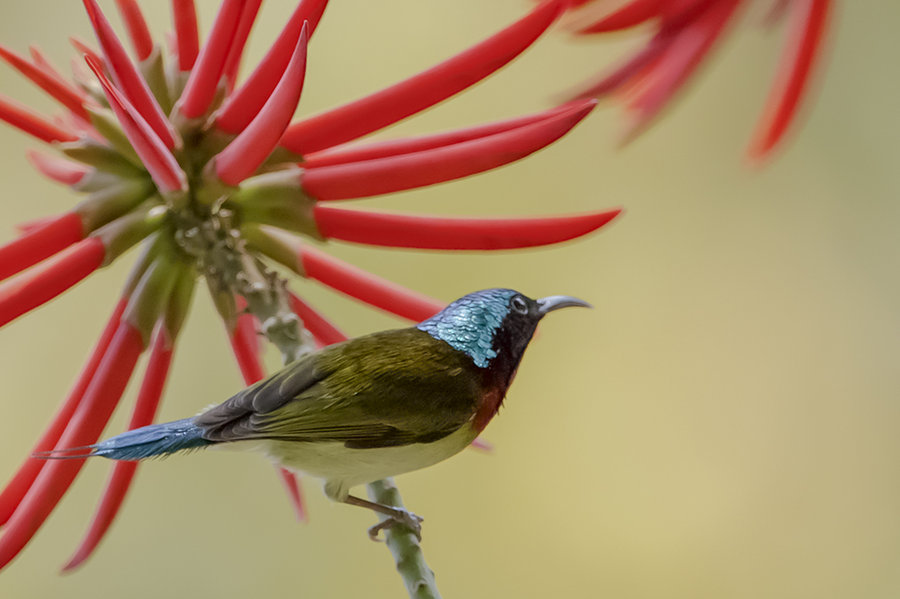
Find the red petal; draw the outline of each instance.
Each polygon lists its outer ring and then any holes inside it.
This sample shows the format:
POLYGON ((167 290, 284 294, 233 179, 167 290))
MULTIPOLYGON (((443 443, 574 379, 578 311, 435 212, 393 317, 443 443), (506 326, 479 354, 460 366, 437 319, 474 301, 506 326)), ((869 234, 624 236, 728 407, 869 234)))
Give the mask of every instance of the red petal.
POLYGON ((639 79, 647 67, 653 64, 667 49, 672 41, 672 36, 659 34, 652 38, 644 48, 630 59, 609 73, 601 77, 602 78, 577 94, 576 98, 598 98, 616 91, 626 84, 639 79))
POLYGON ((304 246, 298 257, 299 264, 306 276, 368 304, 410 320, 418 322, 429 318, 445 307, 443 303, 371 274, 308 246, 304 246))
POLYGON ((66 185, 73 186, 78 184, 90 170, 87 166, 67 160, 43 154, 34 150, 26 150, 26 156, 28 159, 37 170, 46 177, 50 179, 66 185))
POLYGON ((520 248, 553 244, 585 235, 603 226, 618 214, 620 210, 590 213, 572 216, 502 219, 441 218, 421 215, 391 214, 346 210, 318 204, 313 209, 319 232, 327 238, 381 246, 449 250, 492 250, 520 248))
POLYGON ((542 112, 468 128, 411 138, 396 139, 366 144, 355 144, 335 147, 304 156, 303 168, 314 168, 413 153, 481 138, 518 128, 541 121, 570 109, 573 104, 565 104, 542 112))
POLYGON ((23 222, 15 225, 16 230, 22 235, 39 228, 48 223, 53 221, 58 217, 54 216, 49 217, 44 217, 23 222))
POLYGON ((278 471, 295 512, 297 519, 302 522, 308 522, 308 517, 305 506, 305 501, 303 497, 299 483, 295 474, 292 472, 283 468, 279 468, 278 471))
POLYGON ((164 192, 169 192, 186 189, 186 177, 172 154, 139 113, 111 83, 102 72, 102 66, 86 56, 86 61, 102 85, 106 96, 126 135, 156 184, 164 192))
POLYGON ((245 0, 242 12, 224 65, 223 74, 228 82, 229 89, 233 88, 240 65, 243 54, 243 50, 256 17, 262 0, 245 0))
MULTIPOLYGON (((254 322, 254 317, 248 313, 244 313, 238 319, 236 330, 229 335, 234 353, 246 385, 251 385, 264 378, 265 374, 262 364, 259 358, 259 345, 254 322)), ((277 468, 278 472, 288 494, 298 520, 306 522, 307 518, 303 497, 296 476, 291 472, 282 468, 277 468)), ((247 303, 239 297, 238 308, 242 309, 247 303)))
POLYGON ((664 28, 681 28, 686 22, 695 18, 709 7, 724 0, 664 0, 660 8, 661 18, 664 28))
POLYGON ((320 313, 295 294, 291 293, 290 297, 292 309, 303 322, 304 326, 313 336, 320 345, 324 346, 329 345, 343 341, 347 339, 346 335, 320 313))
MULTIPOLYGON (((105 490, 90 526, 80 545, 62 570, 67 571, 75 568, 90 556, 105 535, 116 516, 127 493, 139 463, 118 461, 114 465, 105 490)), ((139 392, 128 428, 130 430, 149 425, 153 423, 165 385, 171 361, 173 349, 164 328, 158 328, 151 350, 141 388, 139 392)))
POLYGON ((300 155, 317 151, 352 140, 387 126, 425 109, 463 90, 486 77, 513 59, 533 43, 559 15, 562 6, 555 0, 550 0, 541 4, 519 21, 477 45, 429 69, 374 94, 291 125, 282 139, 282 145, 300 155))
POLYGON ((193 0, 172 0, 172 8, 177 47, 177 52, 180 71, 185 72, 190 71, 194 65, 199 49, 199 39, 196 10, 193 0))
POLYGON ((250 385, 264 378, 265 374, 259 358, 259 343, 255 332, 254 317, 249 314, 242 314, 238 319, 238 326, 230 337, 233 351, 246 384, 250 385), (247 327, 251 328, 249 333, 247 327))
POLYGON ((597 103, 589 99, 560 114, 527 126, 482 138, 416 153, 346 164, 306 169, 301 176, 302 187, 310 196, 320 200, 334 200, 366 197, 425 186, 466 176, 494 168, 522 158, 557 140, 588 114, 597 103))
POLYGON ((149 29, 136 0, 116 0, 116 3, 127 28, 137 59, 142 61, 148 58, 153 50, 154 44, 149 29))
POLYGON ((116 83, 122 94, 143 118, 167 148, 171 150, 176 147, 176 134, 142 76, 131 61, 108 21, 102 13, 94 0, 83 0, 85 6, 106 60, 105 66, 109 68, 116 83))
POLYGON ((176 107, 181 114, 190 119, 199 118, 205 113, 213 101, 219 81, 223 73, 225 61, 240 19, 244 0, 223 0, 207 40, 200 52, 192 69, 188 80, 176 107))
POLYGON ((789 6, 791 21, 787 44, 783 52, 779 65, 779 71, 766 104, 763 115, 755 133, 755 138, 749 150, 751 157, 758 159, 765 157, 781 139, 793 120, 803 94, 808 84, 812 70, 821 55, 821 46, 831 8, 831 0, 793 0, 789 6))
POLYGON ((236 135, 246 128, 263 106, 282 77, 293 54, 305 20, 308 21, 309 35, 313 32, 327 4, 327 0, 302 0, 277 39, 255 70, 236 92, 227 97, 223 106, 216 115, 216 126, 223 131, 236 135))
POLYGON ((87 238, 64 252, 57 259, 36 271, 25 274, 20 278, 8 282, 0 287, 0 327, 54 298, 79 282, 101 266, 105 257, 105 249, 103 244, 98 238, 87 238))
POLYGON ((659 60, 645 79, 642 90, 629 104, 629 108, 636 112, 636 117, 628 136, 632 136, 643 127, 658 113, 693 72, 718 38, 733 15, 741 0, 721 0, 711 4, 702 14, 679 30, 673 33, 674 37, 659 60))
POLYGON ((84 238, 84 226, 80 215, 73 212, 55 218, 50 222, 0 247, 0 281, 40 262, 84 238))
POLYGON ((0 119, 17 128, 47 143, 76 141, 79 137, 73 133, 51 123, 5 96, 0 95, 0 119))
MULTIPOLYGON (((75 384, 38 441, 33 447, 32 454, 38 454, 51 450, 55 447, 83 397, 86 389, 94 377, 100 363, 106 353, 127 304, 127 299, 123 299, 117 305, 81 373, 75 384)), ((0 494, 0 525, 5 525, 31 487, 41 470, 49 462, 43 459, 27 458, 0 494)))
MULTIPOLYGON (((40 49, 40 48, 33 44, 29 46, 29 52, 35 65, 54 77, 60 82, 68 85, 68 81, 53 65, 40 49)), ((79 93, 83 93, 80 89, 72 87, 79 93)))
POLYGON ((61 81, 53 75, 29 62, 26 58, 12 51, 4 46, 0 45, 0 57, 46 92, 61 104, 83 119, 88 120, 90 116, 84 107, 85 97, 80 91, 61 81))
POLYGON ((73 36, 69 38, 70 42, 73 46, 81 55, 85 55, 91 57, 96 62, 102 65, 106 70, 106 63, 104 58, 99 53, 78 37, 73 36))
MULTIPOLYGON (((138 358, 144 349, 141 334, 126 322, 121 321, 97 372, 56 447, 60 449, 89 445, 96 442, 124 391, 138 358)), ((45 465, 32 486, 10 519, 0 539, 0 568, 5 567, 31 539, 64 495, 84 464, 84 460, 52 460, 45 465)))
POLYGON ((292 58, 276 88, 252 122, 223 150, 214 158, 217 177, 228 185, 235 186, 255 172, 275 147, 294 113, 302 91, 306 66, 308 32, 305 26, 298 40, 292 58))
POLYGON ((625 29, 638 25, 657 16, 660 11, 660 7, 665 0, 634 0, 620 7, 616 10, 606 15, 599 20, 577 31, 578 34, 589 34, 607 32, 625 29))
POLYGON ((481 437, 477 437, 470 445, 473 449, 487 453, 490 453, 494 451, 493 444, 482 439, 481 437))
POLYGON ((763 21, 766 26, 774 26, 782 19, 787 12, 790 5, 792 4, 793 0, 773 0, 763 21))

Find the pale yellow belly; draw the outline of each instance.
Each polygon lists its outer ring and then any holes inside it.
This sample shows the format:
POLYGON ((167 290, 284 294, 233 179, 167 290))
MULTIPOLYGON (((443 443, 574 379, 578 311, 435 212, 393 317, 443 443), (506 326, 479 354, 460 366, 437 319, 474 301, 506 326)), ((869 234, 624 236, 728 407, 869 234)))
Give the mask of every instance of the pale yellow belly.
POLYGON ((470 425, 465 425, 457 431, 437 441, 430 443, 419 443, 395 447, 360 449, 351 449, 338 442, 322 442, 310 443, 275 441, 265 441, 258 447, 274 461, 288 469, 325 479, 325 494, 335 501, 343 501, 353 486, 420 469, 437 463, 459 452, 470 444, 478 434, 470 425))

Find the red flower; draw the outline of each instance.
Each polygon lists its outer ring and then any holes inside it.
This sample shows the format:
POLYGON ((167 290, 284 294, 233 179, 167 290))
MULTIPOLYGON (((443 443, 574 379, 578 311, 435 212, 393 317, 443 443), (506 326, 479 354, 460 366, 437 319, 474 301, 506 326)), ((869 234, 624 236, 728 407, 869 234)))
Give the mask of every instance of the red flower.
MULTIPOLYGON (((569 4, 575 12, 574 22, 579 25, 579 35, 593 35, 626 29, 647 23, 653 24, 654 33, 645 46, 628 60, 603 76, 580 93, 580 98, 599 97, 626 90, 625 102, 634 115, 628 134, 631 138, 651 121, 690 77, 748 0, 629 0, 602 14, 599 19, 588 17, 591 7, 601 4, 603 0, 572 0, 569 4)), ((764 158, 778 144, 793 121, 815 65, 820 60, 822 43, 832 5, 832 0, 773 0, 774 6, 770 15, 772 22, 786 14, 790 21, 787 41, 780 60, 778 73, 749 149, 751 158, 764 158)))
MULTIPOLYGON (((102 433, 142 353, 149 349, 150 357, 130 425, 138 427, 152 422, 197 277, 204 277, 225 323, 241 370, 248 384, 261 378, 257 325, 274 340, 308 331, 319 345, 342 340, 340 331, 285 287, 269 268, 272 261, 373 306, 416 321, 439 311, 442 303, 363 272, 302 241, 302 237, 396 247, 453 250, 507 249, 555 243, 587 234, 615 217, 617 210, 569 216, 525 219, 465 219, 369 212, 335 207, 330 201, 373 196, 456 179, 521 159, 563 136, 593 108, 595 101, 578 101, 536 114, 446 133, 367 144, 343 145, 423 110, 473 85, 516 57, 542 34, 562 10, 559 2, 550 0, 496 35, 430 69, 383 90, 330 111, 290 123, 302 91, 309 39, 325 9, 326 0, 302 0, 259 65, 240 86, 236 82, 242 51, 261 1, 224 0, 206 42, 200 45, 193 0, 173 0, 175 39, 172 56, 162 56, 134 0, 117 0, 138 61, 132 60, 94 0, 83 0, 101 50, 74 41, 90 70, 76 70, 74 83, 61 76, 36 48, 29 59, 0 46, 0 56, 62 104, 63 115, 51 120, 0 97, 0 119, 53 146, 63 157, 30 152, 29 158, 40 172, 86 196, 72 211, 21 225, 22 235, 0 248, 0 281, 0 311, 0 326, 48 301, 140 243, 144 248, 105 330, 74 387, 34 449, 36 453, 94 443, 102 433)), ((0 568, 13 559, 47 518, 82 468, 83 460, 45 461, 29 457, 0 495, 0 568)), ((66 568, 74 567, 90 555, 116 515, 136 470, 136 464, 116 464, 88 534, 66 568)), ((303 503, 292 473, 280 473, 302 519, 303 503)))

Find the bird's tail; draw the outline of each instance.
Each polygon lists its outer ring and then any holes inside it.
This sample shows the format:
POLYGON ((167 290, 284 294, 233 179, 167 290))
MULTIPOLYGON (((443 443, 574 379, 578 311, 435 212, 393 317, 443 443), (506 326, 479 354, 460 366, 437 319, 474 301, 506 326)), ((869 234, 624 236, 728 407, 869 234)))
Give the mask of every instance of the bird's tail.
POLYGON ((193 417, 181 420, 134 429, 93 445, 35 453, 34 457, 50 459, 80 459, 98 456, 116 460, 134 461, 152 457, 159 457, 186 450, 198 449, 214 443, 202 437, 203 429, 195 424, 193 417))

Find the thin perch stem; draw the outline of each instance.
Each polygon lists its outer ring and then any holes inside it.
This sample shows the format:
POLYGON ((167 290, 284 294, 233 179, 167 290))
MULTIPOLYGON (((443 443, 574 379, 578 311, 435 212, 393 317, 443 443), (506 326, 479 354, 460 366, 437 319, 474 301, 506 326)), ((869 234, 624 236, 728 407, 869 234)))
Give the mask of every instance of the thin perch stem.
MULTIPOLYGON (((408 526, 396 525, 385 530, 386 544, 394 558, 397 570, 403 579, 411 599, 440 599, 433 572, 427 564, 420 544, 413 531, 408 526)), ((368 484, 368 494, 371 500, 379 504, 403 508, 402 498, 392 478, 388 478, 368 484)), ((382 521, 390 516, 379 516, 382 521)))

